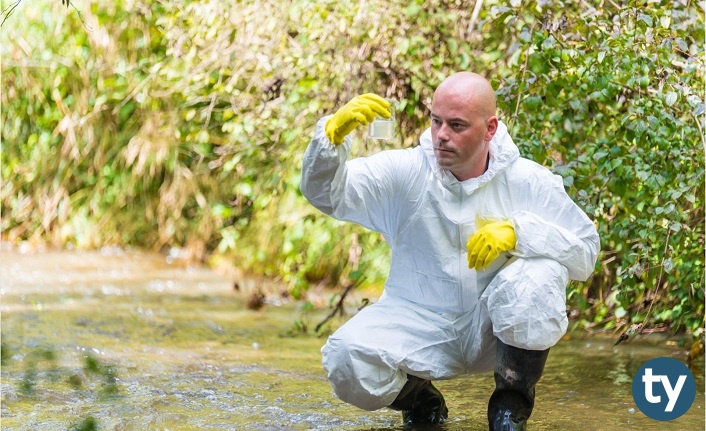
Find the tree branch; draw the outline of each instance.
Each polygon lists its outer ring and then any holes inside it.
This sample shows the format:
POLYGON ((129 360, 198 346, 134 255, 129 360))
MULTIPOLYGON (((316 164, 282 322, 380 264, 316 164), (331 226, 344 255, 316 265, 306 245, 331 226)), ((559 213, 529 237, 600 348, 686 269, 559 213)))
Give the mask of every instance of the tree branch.
MULTIPOLYGON (((1 15, 5 15, 1 23, 0 21, 0 27, 1 27, 14 11, 18 7, 22 0, 16 0, 13 4, 9 6, 0 13, 1 15)), ((86 24, 80 11, 79 11, 71 0, 61 0, 62 5, 66 5, 67 8, 71 7, 75 10, 78 15, 81 22, 90 32, 91 29, 86 24)))
POLYGON ((14 11, 21 2, 21 0, 17 0, 16 2, 2 11, 2 15, 4 15, 4 17, 1 23, 0 22, 0 27, 2 26, 7 19, 14 11))
POLYGON ((355 284, 349 284, 344 290, 339 299, 332 312, 322 321, 317 325, 315 329, 315 333, 318 333, 321 327, 331 319, 339 312, 343 315, 343 304, 345 299, 347 295, 355 286, 355 284))

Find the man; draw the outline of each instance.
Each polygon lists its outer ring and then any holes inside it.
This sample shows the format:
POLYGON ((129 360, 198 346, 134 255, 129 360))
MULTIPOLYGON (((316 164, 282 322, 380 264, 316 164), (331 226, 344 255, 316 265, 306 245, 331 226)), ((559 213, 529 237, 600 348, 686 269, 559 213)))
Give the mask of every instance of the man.
POLYGON ((405 424, 445 422, 448 412, 443 396, 430 381, 495 370, 496 387, 487 406, 490 430, 524 430, 534 405, 535 385, 542 374, 548 351, 566 331, 565 288, 569 279, 586 280, 593 270, 600 242, 594 225, 564 192, 562 179, 536 163, 521 157, 504 124, 497 119, 495 94, 489 83, 479 75, 462 71, 445 79, 434 93, 431 110, 431 129, 424 132, 417 148, 386 151, 348 161, 352 140, 346 137, 355 127, 369 123, 376 116, 390 117, 388 102, 374 94, 359 95, 332 116, 321 119, 303 160, 301 191, 316 208, 338 219, 354 222, 382 234, 391 248, 391 269, 380 301, 362 310, 331 335, 322 350, 324 368, 338 398, 368 411, 386 407, 402 411, 405 424))

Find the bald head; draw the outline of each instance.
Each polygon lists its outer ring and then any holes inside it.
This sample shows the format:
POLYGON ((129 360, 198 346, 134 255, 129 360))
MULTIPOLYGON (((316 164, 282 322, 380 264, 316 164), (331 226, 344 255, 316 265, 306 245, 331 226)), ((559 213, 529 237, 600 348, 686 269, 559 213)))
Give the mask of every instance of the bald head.
POLYGON ((477 73, 461 72, 450 76, 437 87, 432 101, 431 112, 431 133, 436 159, 439 165, 448 170, 460 181, 481 176, 485 171, 489 161, 490 142, 497 131, 499 122, 495 115, 496 107, 495 94, 489 82, 477 73))
POLYGON ((479 74, 470 72, 458 72, 446 78, 437 88, 434 94, 434 99, 439 98, 445 100, 452 99, 467 106, 470 109, 487 118, 496 114, 496 98, 494 90, 488 81, 479 74))

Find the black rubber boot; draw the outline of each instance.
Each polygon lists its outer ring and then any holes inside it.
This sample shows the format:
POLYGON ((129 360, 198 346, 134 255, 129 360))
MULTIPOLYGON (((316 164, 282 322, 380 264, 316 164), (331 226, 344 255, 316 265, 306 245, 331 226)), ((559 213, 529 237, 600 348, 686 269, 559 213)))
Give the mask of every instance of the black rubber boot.
POLYGON ((550 350, 538 351, 526 350, 507 345, 498 340, 496 354, 495 376, 496 388, 490 399, 488 409, 489 431, 526 431, 526 423, 533 410, 535 395, 535 386, 541 377, 550 350))
POLYGON ((412 375, 408 375, 408 380, 403 388, 395 400, 389 407, 395 410, 402 411, 404 425, 423 424, 441 424, 445 422, 448 416, 448 410, 446 406, 444 398, 438 389, 433 386, 430 380, 425 380, 412 375))

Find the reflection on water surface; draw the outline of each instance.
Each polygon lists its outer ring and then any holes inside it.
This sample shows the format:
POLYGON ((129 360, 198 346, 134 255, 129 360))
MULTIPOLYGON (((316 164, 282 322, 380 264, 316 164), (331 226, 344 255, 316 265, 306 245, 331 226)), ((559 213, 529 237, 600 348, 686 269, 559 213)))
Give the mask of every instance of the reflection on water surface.
MULTIPOLYGON (((320 365, 319 349, 325 340, 311 336, 287 337, 296 319, 300 319, 299 304, 268 305, 261 311, 249 311, 244 305, 254 286, 244 283, 241 292, 234 292, 232 282, 209 270, 167 264, 164 257, 108 250, 103 253, 44 253, 28 255, 5 251, 1 253, 0 280, 2 323, 2 430, 49 430, 90 429, 91 420, 101 430, 399 430, 399 413, 388 410, 367 413, 336 400, 320 365)), ((646 360, 663 355, 685 360, 682 352, 658 338, 644 338, 612 348, 613 339, 573 336, 564 338, 550 353, 544 377, 538 387, 537 404, 531 422, 531 430, 704 430, 704 395, 703 358, 693 370, 697 380, 697 397, 690 411, 679 420, 664 423, 651 420, 635 409, 631 394, 632 377, 646 360)), ((491 374, 438 383, 450 408, 450 421, 441 430, 486 430, 485 406, 494 383, 491 374)), ((315 325, 328 311, 323 309, 309 318, 315 325)))

